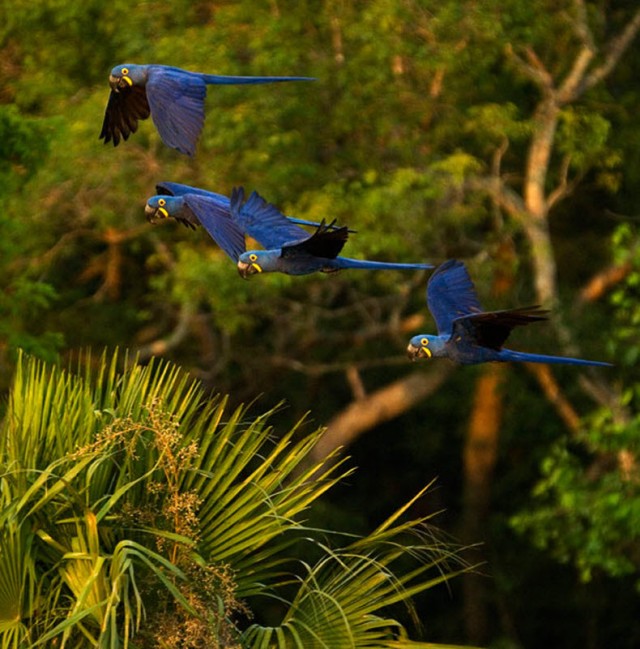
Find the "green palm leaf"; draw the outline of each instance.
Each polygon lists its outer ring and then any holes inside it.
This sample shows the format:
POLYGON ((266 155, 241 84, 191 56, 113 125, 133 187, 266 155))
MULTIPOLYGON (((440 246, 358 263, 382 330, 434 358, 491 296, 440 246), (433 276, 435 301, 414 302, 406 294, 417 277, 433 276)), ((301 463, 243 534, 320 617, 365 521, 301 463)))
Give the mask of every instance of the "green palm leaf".
POLYGON ((303 422, 280 436, 268 425, 274 410, 252 418, 245 406, 228 413, 228 398, 209 397, 183 371, 169 364, 153 362, 144 367, 116 354, 95 361, 87 355, 73 372, 21 357, 0 433, 0 634, 2 647, 17 649, 40 646, 129 648, 158 646, 171 649, 205 646, 287 647, 412 647, 405 630, 389 613, 390 608, 468 568, 455 562, 455 554, 423 532, 428 519, 400 522, 411 502, 399 510, 370 536, 333 547, 342 537, 322 531, 322 538, 334 539, 331 546, 316 541, 317 532, 305 526, 302 517, 318 498, 351 471, 333 456, 311 467, 305 463, 323 430, 302 433, 303 422), (275 601, 285 611, 282 624, 268 628, 255 623, 241 632, 234 617, 263 601, 275 601), (320 557, 312 566, 293 559, 305 553, 320 557), (409 558, 416 564, 408 569, 403 565, 409 558))

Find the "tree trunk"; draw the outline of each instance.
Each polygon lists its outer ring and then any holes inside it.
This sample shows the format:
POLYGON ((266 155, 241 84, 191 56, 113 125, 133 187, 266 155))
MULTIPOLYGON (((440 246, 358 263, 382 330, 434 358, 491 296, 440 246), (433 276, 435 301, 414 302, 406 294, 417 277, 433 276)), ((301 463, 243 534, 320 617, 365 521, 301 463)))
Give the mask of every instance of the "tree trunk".
MULTIPOLYGON (((489 364, 477 381, 474 402, 463 453, 465 481, 463 499, 462 540, 465 545, 487 542, 487 537, 484 526, 490 508, 491 488, 498 449, 499 435, 503 411, 501 389, 508 367, 502 364, 489 364)), ((487 601, 487 577, 477 573, 467 573, 464 577, 464 615, 467 641, 474 645, 485 646, 489 637, 489 623, 487 601)), ((471 549, 472 556, 467 558, 473 562, 486 560, 486 551, 484 547, 471 549)))

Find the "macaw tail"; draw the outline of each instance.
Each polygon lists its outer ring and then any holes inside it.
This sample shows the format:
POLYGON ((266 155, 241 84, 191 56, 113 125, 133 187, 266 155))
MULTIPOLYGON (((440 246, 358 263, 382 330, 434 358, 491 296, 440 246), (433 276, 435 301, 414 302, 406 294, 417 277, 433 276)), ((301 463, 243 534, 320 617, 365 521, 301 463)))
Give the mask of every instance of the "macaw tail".
POLYGON ((430 269, 435 266, 425 263, 401 263, 383 262, 353 259, 344 257, 336 257, 333 261, 332 265, 337 269, 350 269, 391 270, 417 270, 430 269))
POLYGON ((505 349, 500 350, 500 360, 507 361, 529 362, 555 364, 565 364, 589 366, 596 366, 611 367, 612 363, 568 357, 546 355, 521 352, 505 349))
POLYGON ((296 81, 315 81, 315 78, 298 76, 268 76, 264 77, 254 76, 232 76, 222 75, 202 74, 201 77, 205 84, 226 85, 249 84, 255 84, 281 82, 296 81))

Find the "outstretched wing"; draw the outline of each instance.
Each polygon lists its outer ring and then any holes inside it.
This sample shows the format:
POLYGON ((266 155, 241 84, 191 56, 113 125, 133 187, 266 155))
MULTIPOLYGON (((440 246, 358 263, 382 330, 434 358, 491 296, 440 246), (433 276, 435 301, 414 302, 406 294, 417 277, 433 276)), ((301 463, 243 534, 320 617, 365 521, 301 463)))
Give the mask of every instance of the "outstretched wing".
POLYGON ((184 196, 185 202, 202 226, 231 259, 237 262, 238 258, 245 250, 245 238, 243 232, 234 221, 231 216, 228 208, 205 196, 194 194, 188 194, 184 196))
POLYGON ((513 328, 548 319, 548 312, 536 305, 505 310, 478 313, 460 317, 453 322, 453 333, 454 337, 461 336, 468 342, 496 350, 500 349, 510 334, 513 328))
POLYGON ((334 222, 328 225, 323 221, 312 235, 302 240, 282 246, 281 257, 288 257, 296 256, 302 252, 315 257, 334 259, 338 256, 348 238, 348 227, 343 227, 333 230, 334 222))
POLYGON ((427 285, 427 305, 436 323, 439 335, 451 335, 453 330, 453 323, 456 319, 467 315, 481 313, 482 309, 472 281, 463 262, 453 259, 445 262, 438 267, 431 276, 427 285))
POLYGON ((114 146, 118 145, 121 139, 126 141, 130 135, 137 130, 139 120, 147 119, 150 114, 150 108, 144 87, 133 86, 117 92, 111 90, 105 112, 102 129, 98 139, 104 139, 105 144, 112 141, 114 146))
POLYGON ((308 232, 294 224, 273 205, 269 203, 256 192, 252 192, 244 204, 244 187, 233 188, 230 203, 230 209, 232 217, 241 229, 256 240, 266 249, 277 249, 291 242, 296 242, 309 237, 308 232))
POLYGON ((199 76, 173 68, 158 66, 150 66, 146 88, 152 119, 163 141, 169 146, 192 157, 195 153, 196 144, 204 124, 204 101, 206 94, 206 85, 199 76))

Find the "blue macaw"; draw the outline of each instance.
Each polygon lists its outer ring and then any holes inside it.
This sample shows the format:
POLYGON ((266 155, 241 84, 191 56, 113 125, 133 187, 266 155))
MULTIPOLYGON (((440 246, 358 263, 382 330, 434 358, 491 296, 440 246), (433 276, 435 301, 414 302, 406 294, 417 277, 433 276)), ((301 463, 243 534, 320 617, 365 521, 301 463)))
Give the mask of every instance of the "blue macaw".
POLYGON ((279 77, 260 77, 215 75, 192 72, 171 66, 124 64, 113 68, 109 77, 111 89, 100 136, 106 144, 111 141, 117 147, 121 138, 125 140, 138 129, 138 120, 147 119, 150 115, 163 141, 180 152, 191 156, 195 154, 196 143, 204 124, 204 101, 209 84, 254 84, 291 81, 308 81, 314 78, 293 76, 279 77))
POLYGON ((391 263, 352 259, 338 256, 347 240, 349 232, 347 227, 334 228, 335 221, 328 224, 323 221, 318 226, 316 231, 311 235, 292 223, 273 205, 264 200, 255 190, 244 203, 244 188, 235 188, 232 193, 230 207, 232 219, 267 249, 246 251, 239 255, 237 265, 240 275, 245 279, 254 274, 265 272, 279 272, 291 275, 302 275, 318 272, 330 273, 343 269, 398 269, 407 270, 432 268, 432 265, 423 263, 391 263))
POLYGON ((420 334, 411 338, 407 350, 408 355, 413 361, 420 358, 445 357, 461 364, 474 364, 492 361, 516 361, 546 363, 603 366, 610 366, 610 363, 573 358, 520 352, 501 347, 514 327, 548 319, 548 312, 537 306, 531 306, 491 312, 483 311, 473 284, 463 263, 457 260, 448 260, 439 266, 430 278, 427 287, 427 305, 436 323, 438 335, 420 334))
MULTIPOLYGON (((207 202, 199 202, 194 205, 197 211, 189 210, 182 212, 176 209, 178 204, 174 204, 174 210, 171 215, 165 210, 157 210, 157 205, 154 205, 154 209, 149 209, 147 215, 148 221, 153 221, 170 216, 194 229, 201 223, 207 230, 211 219, 207 214, 207 202)), ((180 183, 170 182, 161 182, 156 185, 156 191, 158 195, 167 196, 184 196, 188 194, 193 194, 210 199, 217 206, 229 211, 230 199, 225 195, 180 183)), ((286 218, 292 223, 306 226, 317 227, 320 223, 288 216, 286 218)), ((300 230, 300 236, 304 236, 305 230, 300 230)), ((350 233, 355 231, 349 229, 350 233)), ((260 235, 256 231, 255 235, 260 235)))

